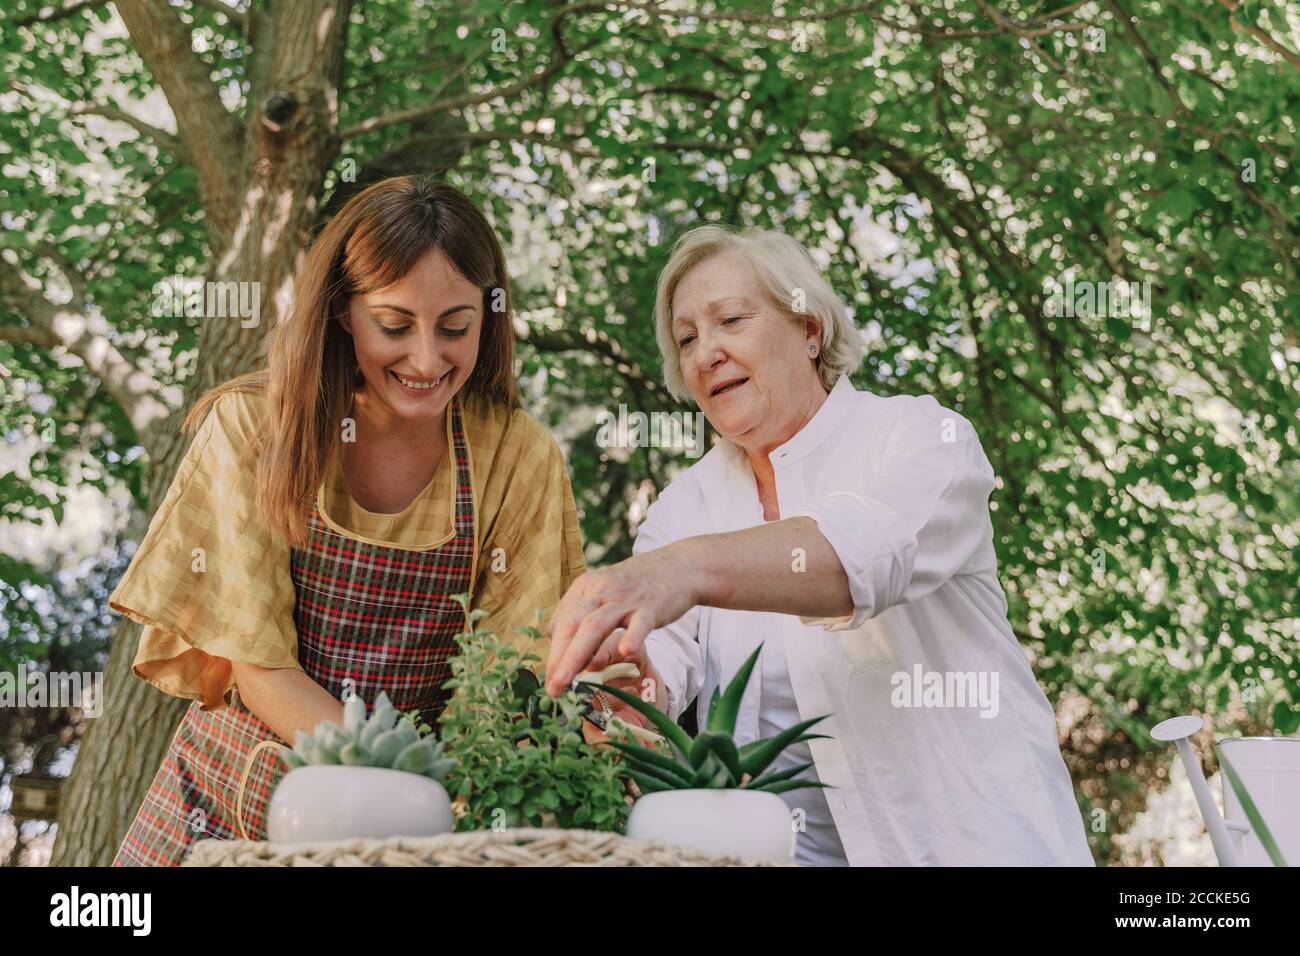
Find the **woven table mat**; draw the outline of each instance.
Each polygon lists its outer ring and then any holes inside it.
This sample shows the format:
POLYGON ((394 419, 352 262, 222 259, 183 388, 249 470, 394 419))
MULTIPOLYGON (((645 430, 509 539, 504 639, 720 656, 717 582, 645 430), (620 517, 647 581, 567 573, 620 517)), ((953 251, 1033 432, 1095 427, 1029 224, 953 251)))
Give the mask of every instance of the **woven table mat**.
POLYGON ((771 866, 766 862, 716 855, 687 847, 633 839, 613 833, 579 830, 518 828, 498 831, 484 830, 427 837, 362 838, 318 843, 278 844, 260 841, 207 839, 194 844, 182 866, 267 866, 271 867, 318 866, 682 866, 771 866))

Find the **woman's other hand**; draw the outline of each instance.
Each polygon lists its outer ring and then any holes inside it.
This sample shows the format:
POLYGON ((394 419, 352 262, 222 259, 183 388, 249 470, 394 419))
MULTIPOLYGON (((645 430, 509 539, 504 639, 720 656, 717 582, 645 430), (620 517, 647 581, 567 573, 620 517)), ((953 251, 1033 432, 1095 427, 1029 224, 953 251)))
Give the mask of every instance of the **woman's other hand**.
MULTIPOLYGON (((606 568, 588 572, 575 581, 558 605, 551 619, 546 688, 552 695, 561 693, 582 670, 599 670, 619 661, 635 662, 643 677, 654 679, 657 700, 662 693, 643 646, 651 630, 675 621, 699 601, 677 546, 670 546, 641 554, 606 568)), ((633 692, 640 694, 640 685, 633 692)))

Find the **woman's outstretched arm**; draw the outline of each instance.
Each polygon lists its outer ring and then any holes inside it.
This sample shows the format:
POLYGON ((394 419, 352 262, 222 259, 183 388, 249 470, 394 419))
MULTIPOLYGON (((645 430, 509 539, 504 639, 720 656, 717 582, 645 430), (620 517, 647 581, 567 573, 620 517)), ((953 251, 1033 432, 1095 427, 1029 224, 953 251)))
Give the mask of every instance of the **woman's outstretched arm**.
POLYGON ((691 537, 579 577, 559 605, 552 620, 546 687, 556 694, 591 662, 598 666, 637 655, 650 631, 678 619, 695 605, 784 613, 820 618, 844 617, 853 613, 854 605, 848 578, 839 558, 812 518, 795 517, 740 531, 691 537))

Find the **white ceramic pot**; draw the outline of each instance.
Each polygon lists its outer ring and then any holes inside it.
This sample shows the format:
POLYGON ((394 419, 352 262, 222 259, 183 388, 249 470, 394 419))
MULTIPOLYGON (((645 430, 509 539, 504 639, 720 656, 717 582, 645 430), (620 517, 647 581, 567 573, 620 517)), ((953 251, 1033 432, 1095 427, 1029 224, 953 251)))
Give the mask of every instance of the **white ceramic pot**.
POLYGON ((453 821, 448 793, 437 781, 413 773, 384 768, 335 765, 297 767, 284 776, 271 798, 267 818, 268 840, 289 843, 400 836, 431 836, 452 831, 453 821))
MULTIPOLYGON (((1236 771, 1288 865, 1295 866, 1300 862, 1300 737, 1288 736, 1258 737, 1221 738, 1219 746, 1236 771)), ((1234 837, 1241 866, 1273 866, 1271 859, 1247 818, 1236 792, 1224 774, 1222 778, 1225 824, 1234 837)))
POLYGON ((732 789, 693 789, 650 793, 637 800, 629 816, 625 835, 631 837, 693 847, 707 852, 786 864, 794 861, 795 835, 788 805, 777 795, 760 791, 732 789))

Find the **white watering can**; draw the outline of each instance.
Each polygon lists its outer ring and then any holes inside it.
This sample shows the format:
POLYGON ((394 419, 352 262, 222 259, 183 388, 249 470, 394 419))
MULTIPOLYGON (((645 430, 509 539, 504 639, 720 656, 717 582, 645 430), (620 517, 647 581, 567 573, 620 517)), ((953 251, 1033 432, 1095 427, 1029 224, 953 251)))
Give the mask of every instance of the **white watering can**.
MULTIPOLYGON (((1288 865, 1300 864, 1300 736, 1224 738, 1216 743, 1236 771, 1288 865)), ((1247 819, 1240 801, 1225 772, 1221 774, 1225 815, 1221 817, 1189 738, 1204 727, 1203 717, 1181 716, 1161 722, 1150 731, 1153 739, 1175 742, 1221 866, 1272 866, 1272 861, 1247 819)))

